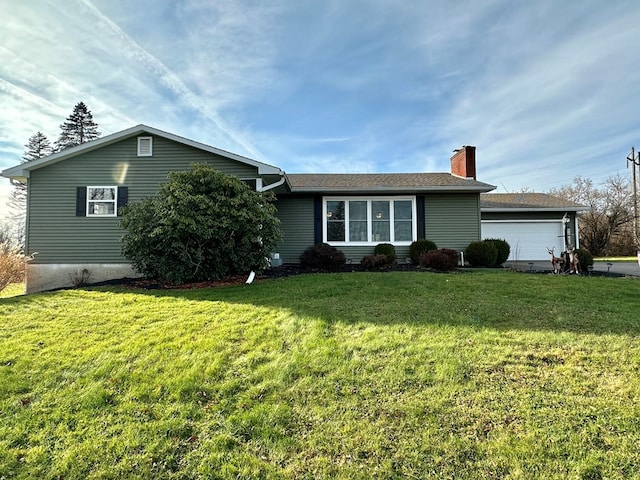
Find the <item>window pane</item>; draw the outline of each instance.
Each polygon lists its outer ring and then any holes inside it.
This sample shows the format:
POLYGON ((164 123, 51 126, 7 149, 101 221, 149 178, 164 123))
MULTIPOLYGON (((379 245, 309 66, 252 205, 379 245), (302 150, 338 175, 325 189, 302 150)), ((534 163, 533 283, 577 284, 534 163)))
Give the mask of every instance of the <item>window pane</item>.
POLYGON ((412 221, 396 221, 394 227, 394 241, 412 241, 412 221))
POLYGON ((372 241, 377 242, 390 241, 390 214, 389 201, 371 201, 372 209, 372 234, 373 236, 372 241))
POLYGON ((367 221, 356 221, 350 220, 349 227, 349 241, 356 242, 367 242, 367 221))
POLYGON ((356 242, 367 242, 367 201, 349 201, 349 241, 356 242))
POLYGON ((115 211, 115 202, 89 202, 89 215, 113 215, 115 211))
POLYGON ((357 220, 362 220, 366 221, 367 217, 367 201, 349 201, 349 213, 350 221, 357 220))
POLYGON ((394 201, 394 216, 395 220, 412 220, 412 201, 394 201))
POLYGON ((389 212, 390 214, 389 205, 389 201, 372 201, 372 213, 374 221, 385 220, 389 221, 389 212))
POLYGON ((329 241, 345 241, 345 229, 344 222, 331 222, 328 224, 327 239, 329 241))
POLYGON ((331 221, 344 220, 345 216, 344 217, 345 209, 345 201, 327 201, 327 219, 331 221))
POLYGON ((115 188, 111 187, 106 188, 89 188, 88 196, 90 200, 115 200, 115 188))
POLYGON ((345 241, 345 201, 327 201, 327 216, 326 220, 327 224, 327 241, 345 241))

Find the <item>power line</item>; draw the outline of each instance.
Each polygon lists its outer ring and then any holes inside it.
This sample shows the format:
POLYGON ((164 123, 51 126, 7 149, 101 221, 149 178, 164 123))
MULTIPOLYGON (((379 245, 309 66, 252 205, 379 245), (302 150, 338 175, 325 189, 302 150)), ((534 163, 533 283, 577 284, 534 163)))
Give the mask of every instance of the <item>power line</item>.
POLYGON ((636 168, 640 166, 640 153, 636 156, 634 147, 632 145, 631 149, 631 153, 627 157, 627 169, 630 162, 632 165, 632 169, 633 207, 634 215, 633 219, 634 235, 634 240, 636 247, 640 248, 640 244, 638 232, 638 212, 637 191, 637 187, 636 168))

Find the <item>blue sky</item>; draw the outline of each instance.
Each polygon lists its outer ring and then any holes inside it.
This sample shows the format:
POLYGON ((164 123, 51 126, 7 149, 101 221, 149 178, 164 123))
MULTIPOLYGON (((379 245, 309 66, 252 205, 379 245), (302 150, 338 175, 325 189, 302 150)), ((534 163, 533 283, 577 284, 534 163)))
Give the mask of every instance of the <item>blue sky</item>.
MULTIPOLYGON (((85 101, 104 135, 142 123, 278 166, 289 172, 449 172, 451 150, 462 145, 476 145, 478 179, 498 186, 499 193, 527 188, 539 192, 570 183, 577 174, 599 182, 616 173, 627 174, 625 158, 633 144, 640 149, 640 1, 491 0, 483 1, 354 0, 298 1, 226 0, 23 0, 0 3, 0 170, 19 163, 27 139, 39 129, 54 142, 61 124, 78 101, 85 101)), ((0 182, 0 214, 10 185, 0 182)))

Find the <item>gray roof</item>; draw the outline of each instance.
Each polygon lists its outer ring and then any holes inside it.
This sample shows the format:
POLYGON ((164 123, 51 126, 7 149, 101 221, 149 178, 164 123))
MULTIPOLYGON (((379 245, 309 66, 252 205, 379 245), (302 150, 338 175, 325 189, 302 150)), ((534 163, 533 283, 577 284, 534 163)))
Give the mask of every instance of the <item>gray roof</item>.
POLYGON ((140 134, 150 134, 171 140, 243 163, 256 167, 259 174, 267 174, 281 175, 285 174, 280 168, 223 150, 141 124, 125 130, 70 148, 43 158, 20 164, 2 171, 1 175, 8 178, 28 178, 30 171, 97 149, 140 134))
POLYGON ((516 210, 525 211, 584 211, 589 209, 589 207, 567 200, 558 197, 543 193, 486 193, 481 195, 481 211, 512 211, 516 210))
POLYGON ((324 192, 334 192, 338 193, 353 192, 384 192, 407 193, 452 191, 465 192, 487 192, 497 187, 472 179, 459 177, 448 173, 371 173, 369 174, 286 174, 287 179, 293 193, 324 192))

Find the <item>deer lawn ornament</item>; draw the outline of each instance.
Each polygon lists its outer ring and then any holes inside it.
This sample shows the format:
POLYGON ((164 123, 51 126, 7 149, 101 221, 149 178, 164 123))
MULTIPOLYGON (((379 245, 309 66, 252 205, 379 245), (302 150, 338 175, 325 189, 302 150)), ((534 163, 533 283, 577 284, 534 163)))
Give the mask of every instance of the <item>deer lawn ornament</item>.
POLYGON ((547 247, 547 251, 551 256, 552 270, 554 274, 559 273, 561 273, 561 268, 564 266, 565 260, 563 257, 556 257, 554 254, 555 247, 554 247, 550 249, 547 247))
POLYGON ((570 256, 570 273, 574 273, 579 275, 579 259, 577 253, 573 247, 567 250, 570 256))

